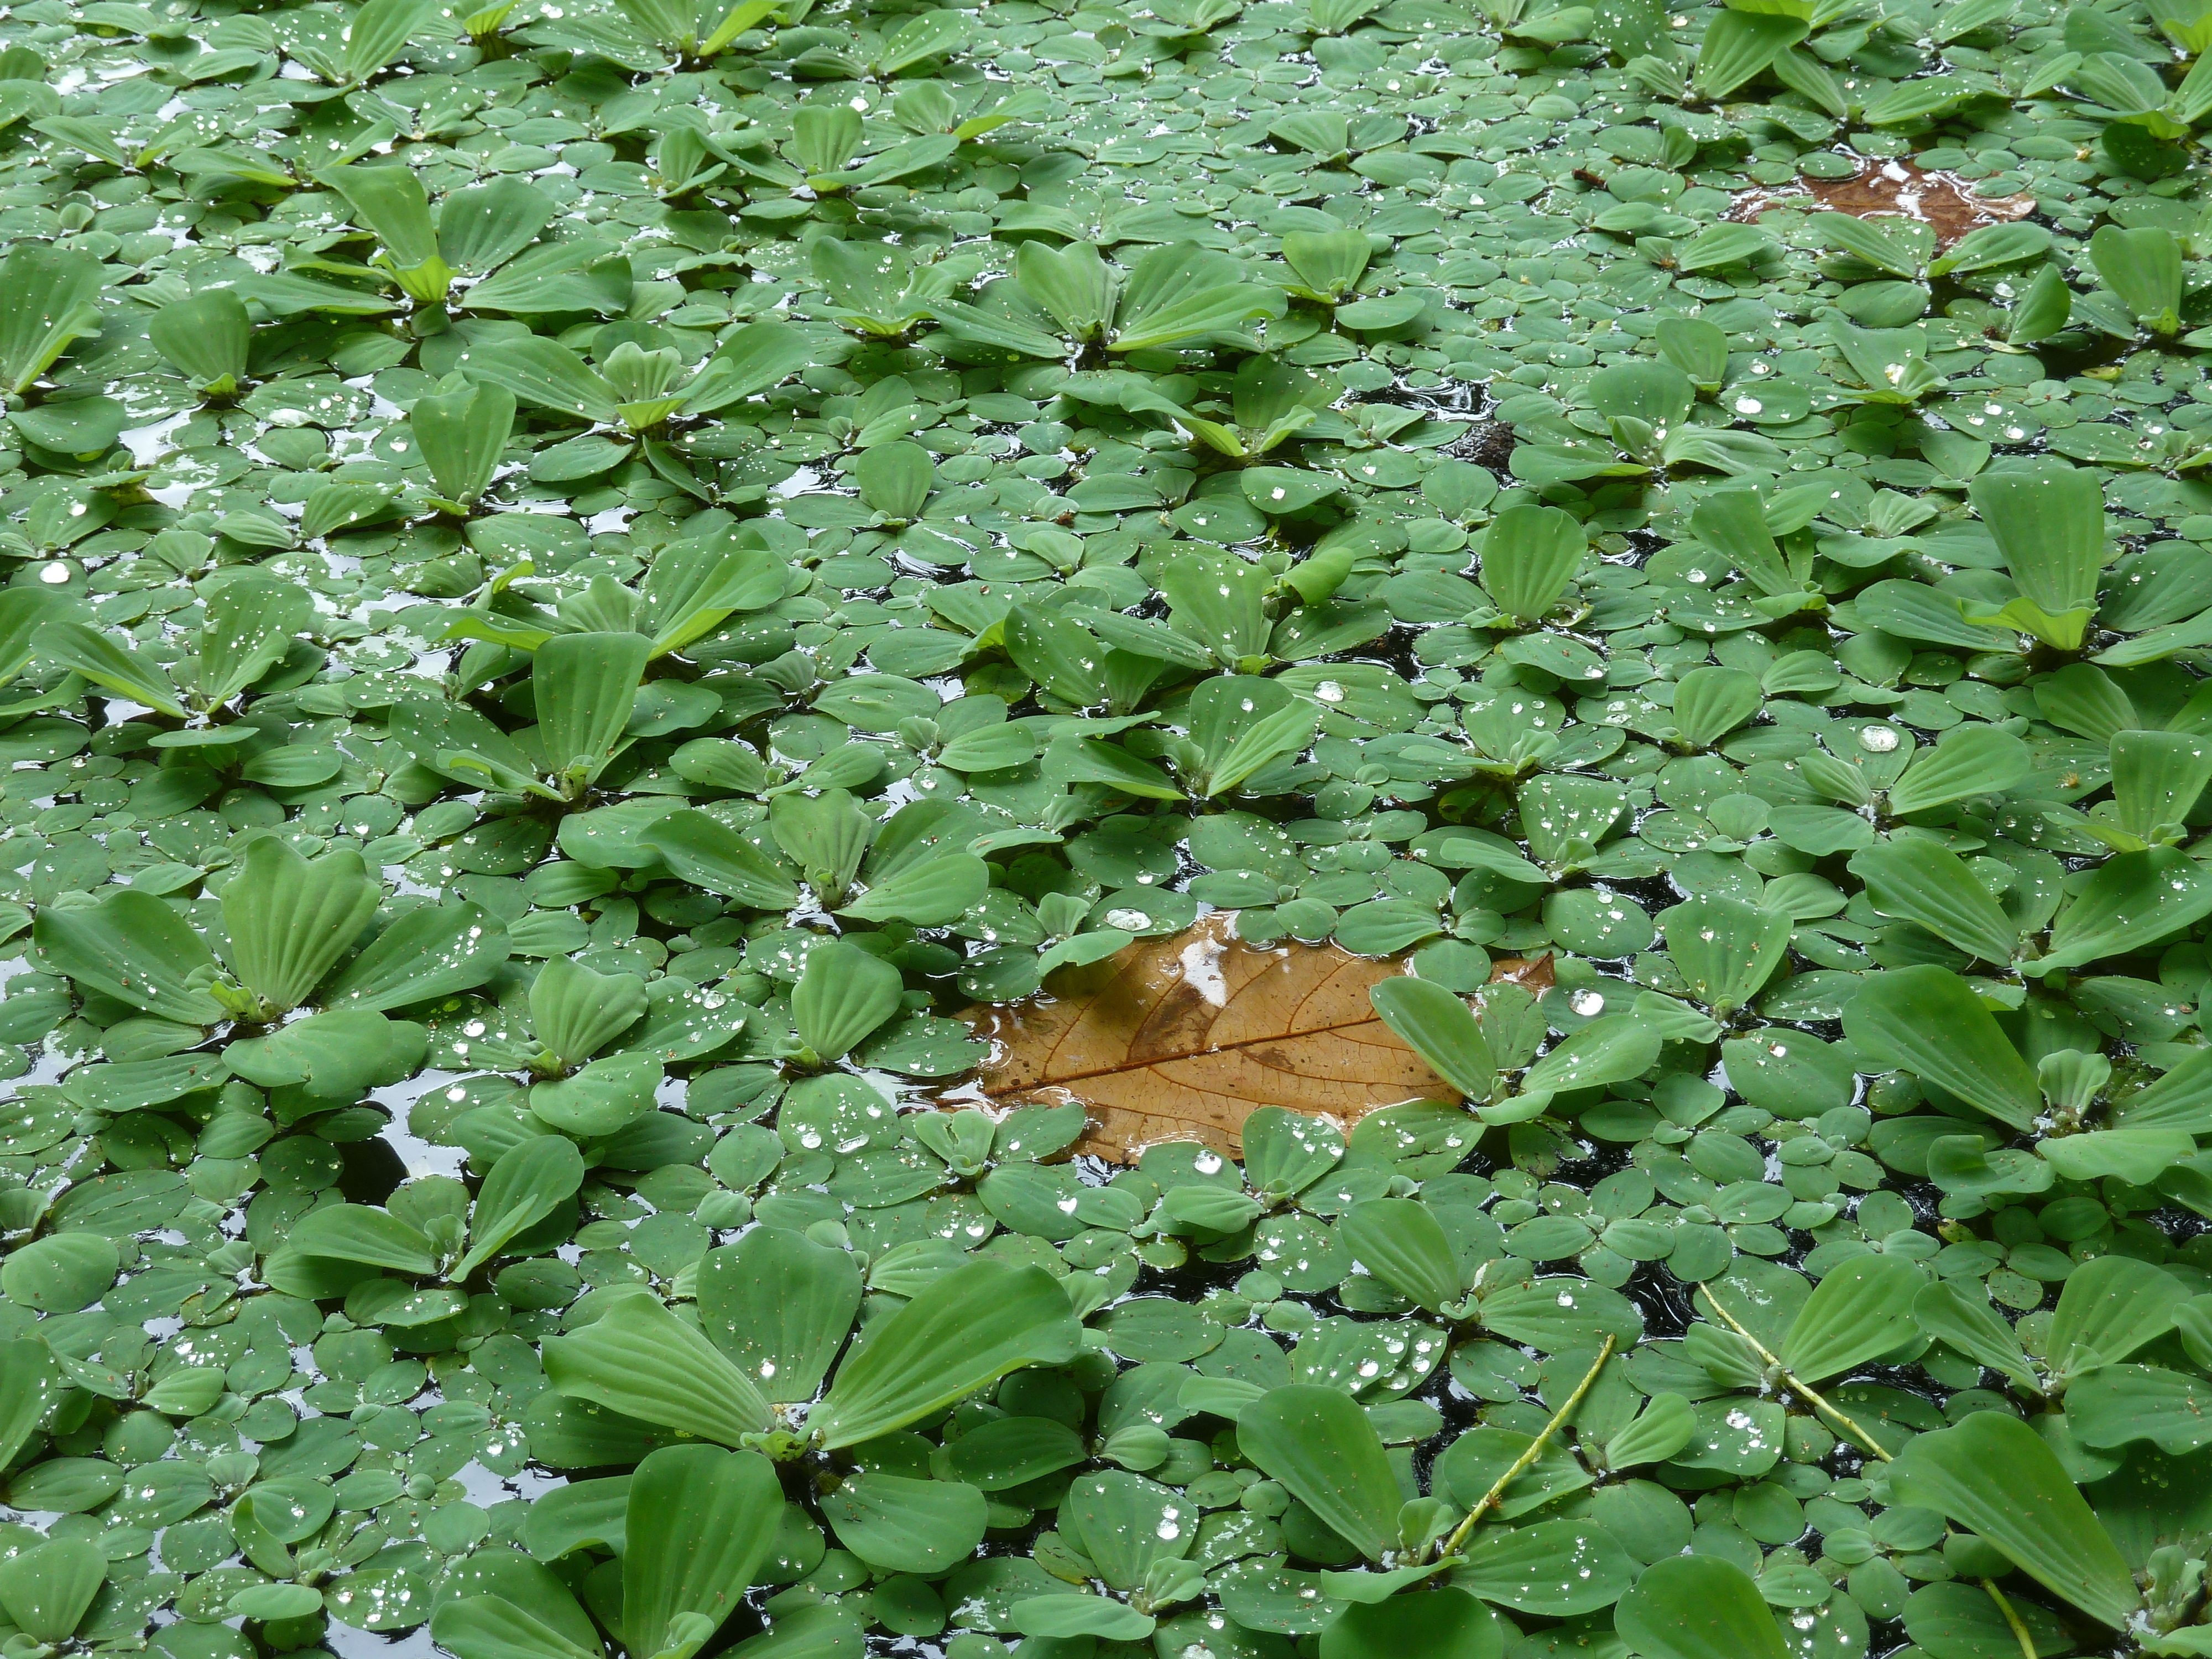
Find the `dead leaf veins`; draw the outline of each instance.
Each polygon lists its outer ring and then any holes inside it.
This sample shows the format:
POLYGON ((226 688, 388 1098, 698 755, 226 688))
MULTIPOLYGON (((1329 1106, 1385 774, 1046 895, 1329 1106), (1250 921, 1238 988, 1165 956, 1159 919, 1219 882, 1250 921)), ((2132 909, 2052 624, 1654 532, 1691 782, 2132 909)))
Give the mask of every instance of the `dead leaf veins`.
POLYGON ((1347 1126, 1371 1108, 1444 1093, 1444 1085, 1374 1013, 1366 992, 1375 982, 1403 971, 1401 963, 1358 957, 1336 948, 1285 945, 1261 950, 1234 939, 1227 915, 1212 916, 1175 938, 1140 941, 1105 962, 1054 978, 1053 993, 1010 1007, 975 1007, 965 1017, 995 1047, 980 1080, 997 1102, 1079 1099, 1091 1108, 1091 1127, 1077 1150, 1123 1161, 1156 1141, 1197 1139, 1233 1156, 1241 1154, 1239 1128, 1249 1111, 1266 1104, 1331 1117, 1347 1126))
POLYGON ((1762 186, 1738 192, 1726 217, 1747 223, 1771 208, 1818 209, 1861 217, 1896 216, 1926 223, 1935 229, 1938 248, 1946 251, 1977 228, 2021 219, 2035 210, 2036 202, 2031 195, 1990 198, 1973 195, 1970 185, 1946 173, 1925 171, 1907 160, 1871 160, 1854 176, 1838 179, 1802 179, 1790 185, 1771 189, 1762 186))

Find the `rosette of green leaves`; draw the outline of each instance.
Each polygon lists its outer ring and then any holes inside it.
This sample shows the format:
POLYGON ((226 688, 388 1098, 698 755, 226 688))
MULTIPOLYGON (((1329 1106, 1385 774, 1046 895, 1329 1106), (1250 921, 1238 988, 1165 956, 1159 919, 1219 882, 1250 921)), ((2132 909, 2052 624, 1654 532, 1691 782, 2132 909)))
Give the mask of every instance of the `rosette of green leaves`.
POLYGON ((369 1081, 395 1081, 420 1062, 422 1028, 384 1018, 386 1011, 480 985, 507 957, 505 932, 468 902, 418 907, 369 933, 381 891, 355 852, 340 849, 310 861, 274 835, 249 841, 222 891, 224 937, 220 957, 178 909, 151 894, 125 890, 95 904, 44 909, 33 933, 45 959, 81 985, 177 1025, 266 1024, 313 1001, 319 1012, 231 1044, 224 1055, 232 1070, 264 1086, 297 1085, 312 1096, 355 1097, 369 1081))
POLYGON ((1016 356, 1064 361, 1093 350, 1110 354, 1207 343, 1247 351, 1258 349, 1245 325, 1284 314, 1282 290, 1261 283, 1241 261, 1192 243, 1167 244, 1149 251, 1125 272, 1106 263, 1096 245, 1080 242, 1058 251, 1030 240, 1017 251, 1014 274, 986 284, 975 302, 946 301, 933 307, 933 313, 954 341, 1016 356))

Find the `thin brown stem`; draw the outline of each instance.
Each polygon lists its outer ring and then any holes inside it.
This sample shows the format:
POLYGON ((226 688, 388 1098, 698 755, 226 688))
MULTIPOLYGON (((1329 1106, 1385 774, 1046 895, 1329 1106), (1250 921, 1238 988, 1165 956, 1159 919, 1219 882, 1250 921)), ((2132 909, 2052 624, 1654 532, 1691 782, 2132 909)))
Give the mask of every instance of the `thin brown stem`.
POLYGON ((2018 1644, 2024 1659, 2038 1659, 2038 1652, 2033 1636, 2010 1602, 1993 1580, 1984 1578, 1979 1582, 1993 1599, 2018 1644))
POLYGON ((1729 1328, 1749 1343, 1764 1359, 1778 1371, 1786 1385, 1812 1406, 1842 1425, 1864 1449, 1883 1462, 1892 1461, 1890 1454, 1863 1427, 1794 1375, 1781 1360, 1728 1312, 1717 1298, 1707 1294, 1705 1303, 1729 1328))
POLYGON ((1604 1340, 1597 1356, 1567 1400, 1561 1405, 1533 1442, 1498 1479, 1449 1537, 1441 1555, 1446 1559, 1456 1554, 1479 1521, 1502 1497, 1511 1483, 1537 1462, 1547 1445, 1579 1406, 1616 1347, 1617 1337, 1608 1334, 1604 1340))

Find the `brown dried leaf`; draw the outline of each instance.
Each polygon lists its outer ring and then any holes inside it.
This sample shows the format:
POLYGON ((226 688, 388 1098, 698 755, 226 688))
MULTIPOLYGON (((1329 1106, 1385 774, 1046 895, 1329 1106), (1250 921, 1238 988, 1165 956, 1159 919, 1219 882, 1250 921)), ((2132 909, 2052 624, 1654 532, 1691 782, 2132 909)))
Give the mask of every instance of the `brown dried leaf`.
POLYGON ((1520 986, 1540 997, 1556 985, 1553 953, 1547 952, 1534 958, 1502 957, 1492 962, 1489 983, 1510 982, 1520 986))
POLYGON ((1726 217, 1749 222, 1771 208, 1819 209, 1862 217, 1899 216, 1929 224, 1935 229, 1939 250, 1947 250, 1976 228, 2024 218, 2037 206, 2031 194, 1992 198, 1974 195, 1969 184, 1948 173, 1925 171, 1906 160, 1871 161, 1856 175, 1843 179, 1805 179, 1775 191, 1759 187, 1738 193, 1726 217))
POLYGON ((1000 1103, 1079 1099, 1091 1107, 1091 1127, 1077 1150, 1123 1161, 1157 1141, 1198 1139, 1235 1157, 1243 1118, 1262 1104, 1331 1117, 1347 1126, 1371 1108, 1449 1092, 1428 1068, 1375 1014, 1366 994, 1374 983, 1403 971, 1399 964, 1296 944, 1261 950, 1233 939, 1225 915, 1211 916, 1176 938, 1141 941, 1103 963, 1054 977, 1057 993, 1009 1007, 975 1007, 965 1017, 995 1048, 981 1077, 984 1091, 1000 1103))

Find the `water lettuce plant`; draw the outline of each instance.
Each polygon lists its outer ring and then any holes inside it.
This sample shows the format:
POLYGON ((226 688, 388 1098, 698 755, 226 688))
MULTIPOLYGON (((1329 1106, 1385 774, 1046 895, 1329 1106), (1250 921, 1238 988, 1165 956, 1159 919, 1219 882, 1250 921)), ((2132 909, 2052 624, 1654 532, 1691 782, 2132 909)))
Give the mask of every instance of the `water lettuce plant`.
POLYGON ((1992 1659, 2212 1653, 2202 1461, 2212 1452, 2212 592, 2203 5, 1491 0, 987 0, 902 9, 840 0, 576 0, 447 11, 418 0, 27 0, 0 22, 0 1646, 6 1656, 350 1655, 370 1636, 462 1659, 842 1659, 925 1648, 951 1659, 1992 1659))

